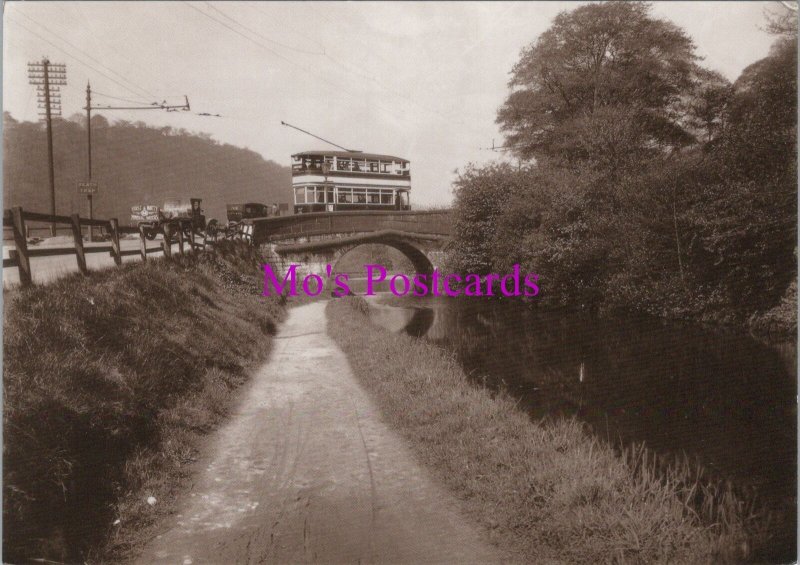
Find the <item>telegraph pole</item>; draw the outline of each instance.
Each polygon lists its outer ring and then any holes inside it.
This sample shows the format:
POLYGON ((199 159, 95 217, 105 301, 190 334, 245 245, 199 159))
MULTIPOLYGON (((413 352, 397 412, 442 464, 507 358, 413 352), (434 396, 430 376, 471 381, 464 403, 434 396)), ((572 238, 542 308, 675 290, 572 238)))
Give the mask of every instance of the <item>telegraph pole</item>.
MULTIPOLYGON (((92 178, 92 155, 91 132, 91 89, 89 81, 87 81, 86 96, 87 127, 87 133, 88 165, 87 172, 88 182, 91 186, 92 178)), ((93 219, 93 196, 91 193, 87 193, 89 220, 93 219)), ((88 234, 89 242, 93 242, 93 228, 90 224, 88 228, 88 234)))
MULTIPOLYGON (((61 116, 60 93, 59 87, 66 84, 66 68, 64 64, 53 64, 45 57, 40 63, 29 63, 29 83, 37 86, 37 93, 39 101, 39 109, 44 104, 47 135, 48 161, 50 190, 51 215, 55 215, 56 211, 55 198, 55 186, 53 156, 52 127, 52 113, 61 116), (56 101, 56 108, 52 107, 51 95, 56 101)), ((51 225, 51 235, 56 236, 56 225, 54 221, 51 225)))
POLYGON ((90 84, 87 80, 86 97, 86 107, 85 107, 87 114, 87 137, 88 159, 88 180, 91 181, 92 175, 92 156, 91 133, 91 128, 89 127, 91 120, 91 89, 90 84))

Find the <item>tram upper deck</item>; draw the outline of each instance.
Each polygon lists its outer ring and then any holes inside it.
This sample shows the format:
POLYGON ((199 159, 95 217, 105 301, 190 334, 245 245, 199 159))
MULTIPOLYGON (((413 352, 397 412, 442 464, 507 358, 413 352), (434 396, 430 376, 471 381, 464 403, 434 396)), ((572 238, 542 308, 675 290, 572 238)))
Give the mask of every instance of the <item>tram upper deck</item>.
POLYGON ((410 210, 409 193, 411 186, 409 161, 395 156, 369 153, 342 151, 308 151, 292 155, 292 180, 294 195, 295 213, 326 211, 368 209, 393 209, 410 210))

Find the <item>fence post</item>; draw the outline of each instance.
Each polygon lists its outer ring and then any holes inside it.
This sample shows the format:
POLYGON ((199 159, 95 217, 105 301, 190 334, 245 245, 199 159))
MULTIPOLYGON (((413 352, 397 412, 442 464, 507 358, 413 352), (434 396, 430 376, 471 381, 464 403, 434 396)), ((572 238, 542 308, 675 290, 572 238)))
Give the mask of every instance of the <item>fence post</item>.
POLYGON ((32 281, 31 271, 27 247, 26 234, 26 227, 21 207, 12 207, 13 233, 17 254, 17 260, 20 284, 23 286, 29 286, 32 281))
POLYGON ((109 222, 111 234, 112 244, 112 249, 114 256, 114 260, 117 266, 121 266, 122 262, 121 250, 120 243, 118 218, 111 218, 109 222))
POLYGON ((182 257, 184 254, 184 235, 182 226, 179 225, 178 230, 178 241, 179 253, 182 257))
POLYGON ((146 239, 144 229, 139 228, 140 240, 140 253, 142 261, 145 262, 148 260, 146 255, 147 251, 146 246, 146 239))
POLYGON ((162 246, 164 257, 168 259, 171 257, 171 237, 172 235, 171 230, 168 224, 164 224, 163 231, 164 237, 162 241, 162 246))
POLYGON ((192 227, 192 228, 189 235, 190 245, 191 250, 193 255, 197 253, 197 251, 195 247, 195 234, 194 227, 192 227))
POLYGON ((73 234, 75 248, 77 263, 80 272, 86 275, 88 274, 83 245, 83 238, 80 223, 80 216, 77 214, 72 214, 71 217, 72 230, 73 234))

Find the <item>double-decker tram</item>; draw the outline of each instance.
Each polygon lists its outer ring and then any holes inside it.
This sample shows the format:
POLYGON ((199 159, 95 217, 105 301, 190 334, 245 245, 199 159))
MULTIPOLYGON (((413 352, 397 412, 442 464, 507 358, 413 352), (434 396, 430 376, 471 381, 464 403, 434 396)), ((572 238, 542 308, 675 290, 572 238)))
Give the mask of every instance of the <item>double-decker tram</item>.
POLYGON ((292 155, 292 182, 294 194, 294 212, 299 213, 347 210, 410 210, 409 192, 411 187, 409 161, 396 156, 350 151, 307 151, 292 155))

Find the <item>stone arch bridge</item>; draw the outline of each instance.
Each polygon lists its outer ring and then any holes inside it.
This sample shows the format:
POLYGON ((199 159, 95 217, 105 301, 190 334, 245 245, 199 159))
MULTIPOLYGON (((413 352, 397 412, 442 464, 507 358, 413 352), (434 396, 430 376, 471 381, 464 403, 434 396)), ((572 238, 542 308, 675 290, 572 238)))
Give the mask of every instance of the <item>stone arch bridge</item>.
POLYGON ((253 244, 258 245, 273 265, 283 272, 292 264, 298 264, 298 274, 315 273, 325 277, 327 264, 334 268, 339 259, 349 251, 362 244, 377 243, 393 247, 405 255, 419 273, 431 273, 442 266, 445 250, 451 239, 450 209, 427 211, 349 211, 314 213, 268 218, 244 219, 244 231, 250 235, 253 244))

